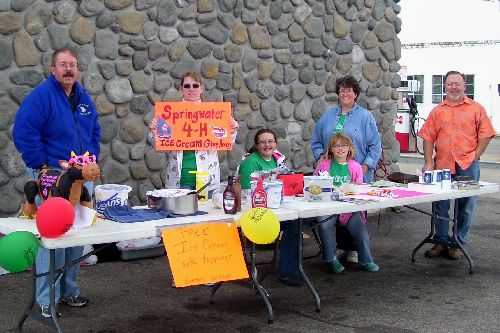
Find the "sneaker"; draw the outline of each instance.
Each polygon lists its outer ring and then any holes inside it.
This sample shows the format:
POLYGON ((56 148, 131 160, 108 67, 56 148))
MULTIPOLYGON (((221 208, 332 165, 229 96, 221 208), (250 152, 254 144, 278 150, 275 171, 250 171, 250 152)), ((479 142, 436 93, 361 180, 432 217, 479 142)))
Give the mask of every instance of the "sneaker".
MULTIPOLYGON (((51 310, 49 305, 43 305, 45 306, 40 306, 41 310, 41 315, 46 318, 50 318, 52 317, 51 310)), ((56 315, 57 317, 61 317, 61 314, 57 311, 57 307, 56 310, 56 315)))
POLYGON ((278 277, 278 281, 288 286, 300 286, 304 283, 303 282, 301 277, 295 274, 291 274, 281 273, 278 277))
POLYGON ((379 271, 379 267, 376 263, 372 262, 368 263, 360 266, 363 268, 363 269, 369 272, 377 272, 379 271))
POLYGON ((448 252, 448 247, 445 245, 435 244, 431 249, 427 250, 424 254, 425 257, 429 258, 433 258, 442 256, 446 256, 448 252))
POLYGON ((70 306, 75 307, 82 307, 88 304, 89 300, 87 297, 80 295, 76 296, 61 297, 61 302, 70 306))
POLYGON ((357 264, 358 262, 358 252, 356 251, 347 251, 346 260, 347 263, 352 263, 357 264))
POLYGON ((338 259, 335 259, 334 261, 328 262, 327 263, 328 270, 330 274, 339 274, 341 273, 345 270, 344 266, 340 263, 338 259))
POLYGON ((462 256, 462 252, 459 247, 453 246, 454 247, 450 247, 447 254, 447 258, 451 260, 459 260, 462 256))

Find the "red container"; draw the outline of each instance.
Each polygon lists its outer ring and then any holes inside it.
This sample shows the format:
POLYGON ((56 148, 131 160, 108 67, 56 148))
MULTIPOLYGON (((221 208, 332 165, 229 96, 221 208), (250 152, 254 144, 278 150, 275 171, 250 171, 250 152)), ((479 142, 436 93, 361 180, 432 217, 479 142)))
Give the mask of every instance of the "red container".
POLYGON ((279 174, 277 175, 277 179, 279 179, 283 181, 283 186, 284 196, 292 196, 297 194, 301 194, 303 193, 304 181, 304 177, 302 173, 298 173, 296 174, 279 174))

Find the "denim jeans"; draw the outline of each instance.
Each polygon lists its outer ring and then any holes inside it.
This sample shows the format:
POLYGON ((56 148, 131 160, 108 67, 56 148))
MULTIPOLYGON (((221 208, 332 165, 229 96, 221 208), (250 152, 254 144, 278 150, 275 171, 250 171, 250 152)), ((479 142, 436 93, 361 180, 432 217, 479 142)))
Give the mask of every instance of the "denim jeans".
MULTIPOLYGON (((373 261, 370 250, 368 230, 365 223, 364 223, 360 212, 354 212, 351 216, 346 226, 349 232, 352 236, 358 248, 359 262, 362 265, 367 264, 373 261)), ((319 236, 322 244, 322 259, 326 262, 331 262, 337 259, 336 256, 336 242, 335 227, 338 220, 338 215, 336 215, 331 217, 328 221, 321 223, 317 226, 319 232, 319 236)), ((322 216, 317 218, 317 221, 323 221, 330 216, 322 216)))
MULTIPOLYGON (((294 274, 298 275, 299 255, 298 246, 299 238, 302 234, 299 228, 298 220, 287 221, 281 222, 282 237, 280 243, 280 250, 278 264, 278 268, 279 274, 294 274)), ((370 250, 368 229, 363 221, 359 212, 353 213, 346 227, 354 239, 358 247, 359 263, 366 264, 373 261, 370 250)), ((336 244, 335 226, 339 217, 337 215, 327 222, 322 223, 317 226, 322 247, 322 257, 323 261, 328 262, 335 260, 336 244)), ((330 216, 323 216, 313 220, 323 221, 330 216)), ((306 225, 312 222, 307 220, 302 224, 306 225)))
MULTIPOLYGON (((473 215, 476 204, 477 196, 469 197, 457 199, 458 210, 457 221, 457 238, 462 245, 466 245, 468 242, 468 234, 473 222, 473 215)), ((446 220, 440 219, 435 219, 436 232, 434 236, 434 239, 447 242, 450 242, 452 238, 448 235, 449 227, 449 218, 450 200, 443 200, 435 202, 435 212, 438 216, 446 218, 446 220)), ((471 177, 475 180, 478 181, 480 177, 479 161, 473 161, 470 167, 464 170, 463 171, 457 163, 455 176, 467 176, 471 177)))
MULTIPOLYGON (((80 295, 79 287, 76 281, 80 266, 78 262, 63 272, 55 284, 55 302, 58 303, 61 297, 76 296, 80 295)), ((55 270, 72 261, 81 257, 83 252, 83 245, 78 247, 64 248, 55 250, 55 270)), ((49 276, 45 275, 36 279, 36 296, 37 302, 40 306, 49 305, 50 301, 49 276)), ((35 262, 37 273, 42 273, 50 271, 50 250, 40 247, 37 254, 35 262)), ((39 171, 31 168, 27 168, 27 179, 38 179, 39 171)), ((87 182, 83 184, 89 191, 89 193, 93 193, 93 182, 87 182)), ((37 195, 36 200, 37 207, 41 204, 41 201, 37 195)))
POLYGON ((278 261, 278 270, 279 274, 294 274, 298 275, 299 273, 298 267, 299 263, 299 253, 298 244, 301 233, 299 229, 299 225, 298 220, 291 220, 289 221, 284 221, 280 223, 281 227, 282 235, 280 242, 280 249, 278 261))

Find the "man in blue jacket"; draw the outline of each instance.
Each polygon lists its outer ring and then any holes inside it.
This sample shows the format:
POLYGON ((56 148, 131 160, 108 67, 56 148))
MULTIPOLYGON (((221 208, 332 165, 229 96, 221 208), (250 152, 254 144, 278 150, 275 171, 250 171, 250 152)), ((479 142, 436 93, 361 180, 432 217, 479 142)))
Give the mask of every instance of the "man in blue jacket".
MULTIPOLYGON (((36 87, 32 91, 23 101, 16 115, 13 130, 13 137, 16 148, 22 154, 22 158, 26 165, 28 179, 38 179, 39 171, 42 167, 59 168, 59 161, 69 159, 73 150, 78 156, 88 152, 98 156, 100 151, 100 129, 97 113, 90 96, 76 80, 79 74, 77 55, 71 50, 66 48, 55 51, 52 56, 51 67, 51 75, 43 82, 36 87)), ((56 304, 60 302, 76 307, 85 306, 89 300, 81 294, 76 280, 79 269, 79 264, 75 264, 65 271, 56 283, 55 298, 56 304)), ((48 275, 37 278, 36 284, 36 297, 44 317, 51 317, 48 275)), ((56 269, 65 265, 82 256, 83 246, 56 250, 56 269)), ((48 272, 50 260, 49 250, 40 247, 36 260, 36 269, 38 273, 48 272)), ((85 183, 91 194, 93 190, 93 183, 85 183)))

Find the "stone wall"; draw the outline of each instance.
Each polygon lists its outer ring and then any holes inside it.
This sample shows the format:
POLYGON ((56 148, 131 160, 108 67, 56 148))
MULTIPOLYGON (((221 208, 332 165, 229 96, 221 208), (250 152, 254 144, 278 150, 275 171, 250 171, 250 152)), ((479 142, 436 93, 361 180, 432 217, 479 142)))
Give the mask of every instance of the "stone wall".
POLYGON ((396 35, 401 29, 398 0, 197 0, 61 0, 0 0, 0 214, 11 214, 17 211, 22 197, 24 165, 12 142, 12 125, 18 106, 31 89, 43 80, 50 72, 50 56, 56 48, 73 47, 79 55, 80 80, 94 99, 102 128, 101 153, 102 183, 123 183, 132 185, 131 204, 144 203, 146 191, 162 185, 163 156, 153 151, 146 141, 147 124, 153 116, 153 102, 160 100, 179 100, 178 84, 180 77, 185 70, 198 70, 205 79, 208 100, 223 100, 232 102, 234 116, 240 124, 236 145, 231 152, 220 154, 222 177, 235 170, 243 153, 251 146, 254 134, 260 127, 272 128, 279 135, 279 148, 287 157, 289 166, 298 171, 311 171, 313 160, 310 144, 312 130, 327 106, 336 103, 335 79, 350 73, 360 80, 362 91, 357 102, 372 112, 381 132, 386 163, 390 170, 398 168, 393 164, 399 156, 399 146, 394 138, 394 122, 397 106, 399 75, 400 41, 396 35))

